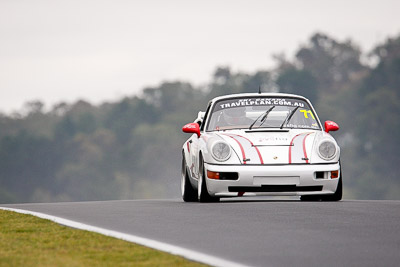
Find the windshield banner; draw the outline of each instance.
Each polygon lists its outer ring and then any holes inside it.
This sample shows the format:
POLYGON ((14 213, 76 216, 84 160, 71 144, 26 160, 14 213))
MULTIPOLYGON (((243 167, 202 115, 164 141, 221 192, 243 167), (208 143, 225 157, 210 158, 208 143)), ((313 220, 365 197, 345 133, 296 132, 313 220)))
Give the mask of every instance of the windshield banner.
POLYGON ((243 99, 230 99, 217 102, 214 108, 214 112, 217 111, 229 108, 248 106, 271 106, 273 105, 278 106, 305 107, 305 105, 304 101, 295 99, 283 98, 247 98, 243 99))

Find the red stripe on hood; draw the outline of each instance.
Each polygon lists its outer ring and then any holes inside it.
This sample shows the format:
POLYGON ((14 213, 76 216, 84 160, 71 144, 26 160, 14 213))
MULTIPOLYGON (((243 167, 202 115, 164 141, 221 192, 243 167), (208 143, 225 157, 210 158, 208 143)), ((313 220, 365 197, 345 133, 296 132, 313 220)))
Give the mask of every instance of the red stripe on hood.
POLYGON ((309 163, 308 156, 307 158, 306 145, 305 147, 306 138, 312 133, 309 133, 304 137, 303 142, 303 148, 304 156, 306 160, 306 163, 309 163))
POLYGON ((291 151, 293 144, 295 138, 304 133, 299 133, 301 134, 298 134, 292 138, 291 143, 290 141, 289 152, 289 164, 291 164, 291 151))
POLYGON ((255 146, 254 145, 252 142, 252 141, 245 137, 240 135, 234 134, 231 135, 235 135, 245 139, 251 143, 249 144, 253 145, 251 146, 255 148, 260 160, 261 164, 264 164, 262 156, 258 148, 255 146))
POLYGON ((228 136, 235 140, 238 144, 240 147, 242 153, 243 159, 243 164, 246 164, 246 159, 245 152, 242 145, 239 140, 238 140, 232 136, 230 135, 226 135, 228 136))

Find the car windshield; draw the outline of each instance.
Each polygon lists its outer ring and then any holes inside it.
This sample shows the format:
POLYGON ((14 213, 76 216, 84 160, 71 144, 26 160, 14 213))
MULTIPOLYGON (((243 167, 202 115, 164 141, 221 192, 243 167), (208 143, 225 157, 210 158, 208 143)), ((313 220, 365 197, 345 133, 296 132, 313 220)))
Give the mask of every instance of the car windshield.
POLYGON ((235 129, 243 129, 280 128, 321 129, 315 115, 306 101, 294 98, 257 97, 251 97, 249 98, 240 98, 224 99, 215 103, 209 117, 206 131, 215 131, 235 129))

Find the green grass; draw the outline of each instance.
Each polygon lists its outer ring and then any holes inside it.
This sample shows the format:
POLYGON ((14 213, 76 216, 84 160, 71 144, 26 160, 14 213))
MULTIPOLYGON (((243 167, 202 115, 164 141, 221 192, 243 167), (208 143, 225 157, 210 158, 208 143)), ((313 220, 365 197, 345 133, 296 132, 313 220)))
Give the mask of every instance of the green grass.
POLYGON ((206 266, 193 262, 189 261, 183 258, 128 242, 117 239, 92 232, 79 230, 59 225, 48 220, 41 219, 34 216, 21 214, 8 211, 0 210, 0 266, 191 266, 206 266))

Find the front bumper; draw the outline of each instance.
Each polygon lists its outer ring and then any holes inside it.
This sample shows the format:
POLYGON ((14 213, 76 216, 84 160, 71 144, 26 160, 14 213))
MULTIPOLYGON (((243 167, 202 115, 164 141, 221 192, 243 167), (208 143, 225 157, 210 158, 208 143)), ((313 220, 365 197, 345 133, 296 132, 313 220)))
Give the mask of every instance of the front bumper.
POLYGON ((207 178, 207 190, 211 196, 226 197, 232 197, 244 195, 270 195, 293 196, 324 194, 331 194, 335 193, 338 184, 339 178, 331 178, 331 171, 340 171, 340 167, 339 163, 328 164, 274 165, 217 165, 205 163, 206 171, 219 172, 238 172, 238 180, 218 180, 207 178), (322 171, 325 175, 320 179, 322 171), (320 175, 316 175, 318 171, 320 175))

